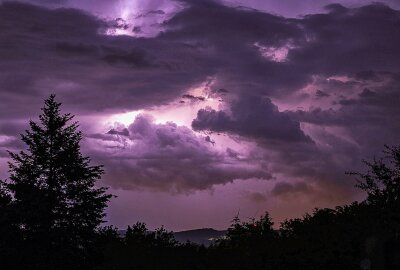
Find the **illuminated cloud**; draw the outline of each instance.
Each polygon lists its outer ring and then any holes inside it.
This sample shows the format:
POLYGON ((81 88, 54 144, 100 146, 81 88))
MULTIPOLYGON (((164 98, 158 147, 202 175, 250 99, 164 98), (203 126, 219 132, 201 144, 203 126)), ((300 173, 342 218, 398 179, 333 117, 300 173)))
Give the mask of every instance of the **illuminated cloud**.
POLYGON ((112 129, 107 134, 90 136, 95 147, 89 151, 93 151, 92 156, 106 165, 106 182, 113 187, 131 190, 147 188, 180 193, 208 189, 216 185, 229 183, 236 179, 270 179, 271 175, 262 163, 255 163, 251 157, 245 157, 233 156, 229 154, 231 150, 226 149, 219 151, 213 145, 209 136, 198 136, 191 129, 169 122, 165 124, 156 124, 153 116, 141 114, 137 116, 127 129, 112 129))
POLYGON ((270 47, 264 46, 256 42, 254 45, 259 51, 262 56, 270 60, 277 62, 284 62, 288 59, 287 58, 289 51, 293 48, 289 45, 291 44, 280 47, 270 47))

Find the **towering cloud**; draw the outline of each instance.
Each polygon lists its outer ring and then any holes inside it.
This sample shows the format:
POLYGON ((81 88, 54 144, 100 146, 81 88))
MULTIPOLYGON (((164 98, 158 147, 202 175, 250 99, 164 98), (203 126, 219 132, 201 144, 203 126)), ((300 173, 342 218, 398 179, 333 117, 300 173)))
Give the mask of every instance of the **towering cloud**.
POLYGON ((229 148, 224 151, 218 150, 210 143, 210 137, 198 136, 191 129, 169 122, 165 124, 156 124, 150 115, 139 115, 129 127, 121 132, 113 131, 106 135, 95 135, 91 138, 101 142, 96 151, 92 148, 93 154, 97 160, 102 161, 106 166, 106 174, 107 183, 116 188, 131 189, 149 188, 155 190, 159 190, 175 192, 188 192, 199 190, 208 189, 215 185, 228 183, 236 179, 247 179, 251 178, 270 179, 271 175, 263 164, 258 163, 250 157, 239 157, 233 154, 229 148))
POLYGON ((311 142, 310 138, 306 136, 300 128, 299 122, 292 120, 288 114, 278 111, 278 108, 272 103, 270 99, 251 96, 250 97, 244 96, 233 102, 230 108, 230 113, 223 111, 218 111, 211 109, 202 109, 198 112, 197 117, 192 123, 193 130, 207 130, 217 132, 225 132, 239 135, 260 141, 283 141, 288 143, 295 141, 311 142))

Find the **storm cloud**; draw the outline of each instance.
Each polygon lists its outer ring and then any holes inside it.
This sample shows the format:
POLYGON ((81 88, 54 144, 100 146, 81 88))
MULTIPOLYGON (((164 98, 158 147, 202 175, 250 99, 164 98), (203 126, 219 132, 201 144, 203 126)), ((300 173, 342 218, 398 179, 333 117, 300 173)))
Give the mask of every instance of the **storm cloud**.
POLYGON ((258 98, 259 97, 242 97, 231 104, 230 113, 223 111, 218 111, 211 109, 203 109, 198 112, 197 117, 192 123, 193 130, 207 130, 217 132, 224 132, 231 133, 263 141, 274 140, 289 142, 295 141, 304 142, 311 142, 311 139, 304 134, 300 127, 299 122, 294 121, 285 113, 279 112, 277 107, 268 99, 258 98))
POLYGON ((146 188, 174 192, 189 192, 197 190, 209 189, 215 185, 228 183, 236 179, 247 179, 251 178, 270 179, 271 175, 263 164, 256 163, 249 157, 240 157, 231 155, 231 150, 219 151, 212 146, 209 137, 198 136, 189 128, 177 125, 171 122, 164 124, 156 124, 150 115, 139 115, 129 127, 119 132, 114 130, 105 135, 90 136, 95 140, 103 141, 102 147, 92 153, 96 160, 103 162, 106 166, 106 182, 115 188, 130 189, 146 188))

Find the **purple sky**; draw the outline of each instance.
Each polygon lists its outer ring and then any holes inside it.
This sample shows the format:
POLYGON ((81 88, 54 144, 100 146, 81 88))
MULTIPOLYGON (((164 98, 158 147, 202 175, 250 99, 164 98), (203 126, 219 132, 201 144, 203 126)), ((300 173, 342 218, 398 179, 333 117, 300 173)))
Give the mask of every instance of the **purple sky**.
POLYGON ((113 199, 107 211, 109 223, 122 227, 140 220, 146 222, 151 229, 163 225, 169 229, 180 230, 203 227, 226 228, 239 210, 242 219, 257 217, 268 209, 276 221, 299 216, 315 207, 332 206, 363 198, 354 187, 354 179, 343 173, 363 169, 362 161, 380 153, 384 144, 398 145, 400 103, 400 1, 395 0, 372 4, 368 1, 303 1, 288 0, 284 1, 142 0, 133 1, 123 0, 30 0, 18 2, 0 2, 0 177, 7 178, 7 150, 15 151, 23 148, 18 135, 25 130, 29 119, 36 119, 45 98, 54 92, 66 111, 76 115, 86 136, 82 144, 83 151, 97 164, 104 164, 106 173, 102 181, 118 198, 113 199))

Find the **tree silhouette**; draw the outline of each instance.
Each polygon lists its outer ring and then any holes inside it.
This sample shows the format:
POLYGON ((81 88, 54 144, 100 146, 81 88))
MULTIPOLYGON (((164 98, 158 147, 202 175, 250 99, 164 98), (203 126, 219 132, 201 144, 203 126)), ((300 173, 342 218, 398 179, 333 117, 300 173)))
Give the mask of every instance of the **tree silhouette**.
POLYGON ((15 254, 17 254, 20 249, 22 240, 19 228, 15 222, 15 216, 13 213, 12 199, 11 195, 3 183, 0 182, 0 269, 15 269, 15 254))
POLYGON ((356 185, 368 193, 368 200, 371 204, 390 205, 397 204, 400 200, 399 193, 400 195, 400 147, 392 147, 386 146, 384 152, 385 156, 384 158, 374 159, 373 162, 364 161, 364 162, 370 170, 366 173, 350 173, 362 177, 358 181, 358 185, 356 185))
POLYGON ((386 269, 400 269, 400 146, 389 147, 385 145, 384 154, 386 155, 382 158, 374 158, 373 162, 364 161, 369 170, 365 173, 348 173, 359 177, 357 186, 366 192, 368 196, 365 202, 368 206, 371 213, 374 213, 375 218, 374 223, 378 223, 380 231, 377 237, 381 243, 382 256, 386 264, 386 269))
POLYGON ((29 250, 28 254, 24 259, 31 269, 70 269, 89 262, 88 253, 89 247, 95 235, 96 229, 104 217, 104 210, 111 196, 105 193, 107 189, 95 187, 96 181, 101 178, 103 171, 101 166, 90 166, 90 158, 82 156, 79 144, 82 138, 77 122, 71 122, 74 116, 70 114, 60 114, 60 104, 55 101, 55 96, 51 95, 45 102, 39 122, 30 121, 30 130, 21 136, 28 150, 10 154, 12 161, 9 163, 10 177, 9 181, 3 183, 10 192, 13 199, 12 204, 17 216, 17 222, 25 240, 24 244, 29 250))
POLYGON ((400 240, 400 147, 392 147, 386 146, 384 152, 385 156, 384 158, 374 159, 373 162, 364 161, 368 168, 367 173, 348 173, 350 174, 359 176, 358 183, 358 187, 367 192, 368 197, 367 198, 366 203, 372 207, 378 208, 381 214, 383 223, 392 231, 396 234, 396 238, 400 240))

